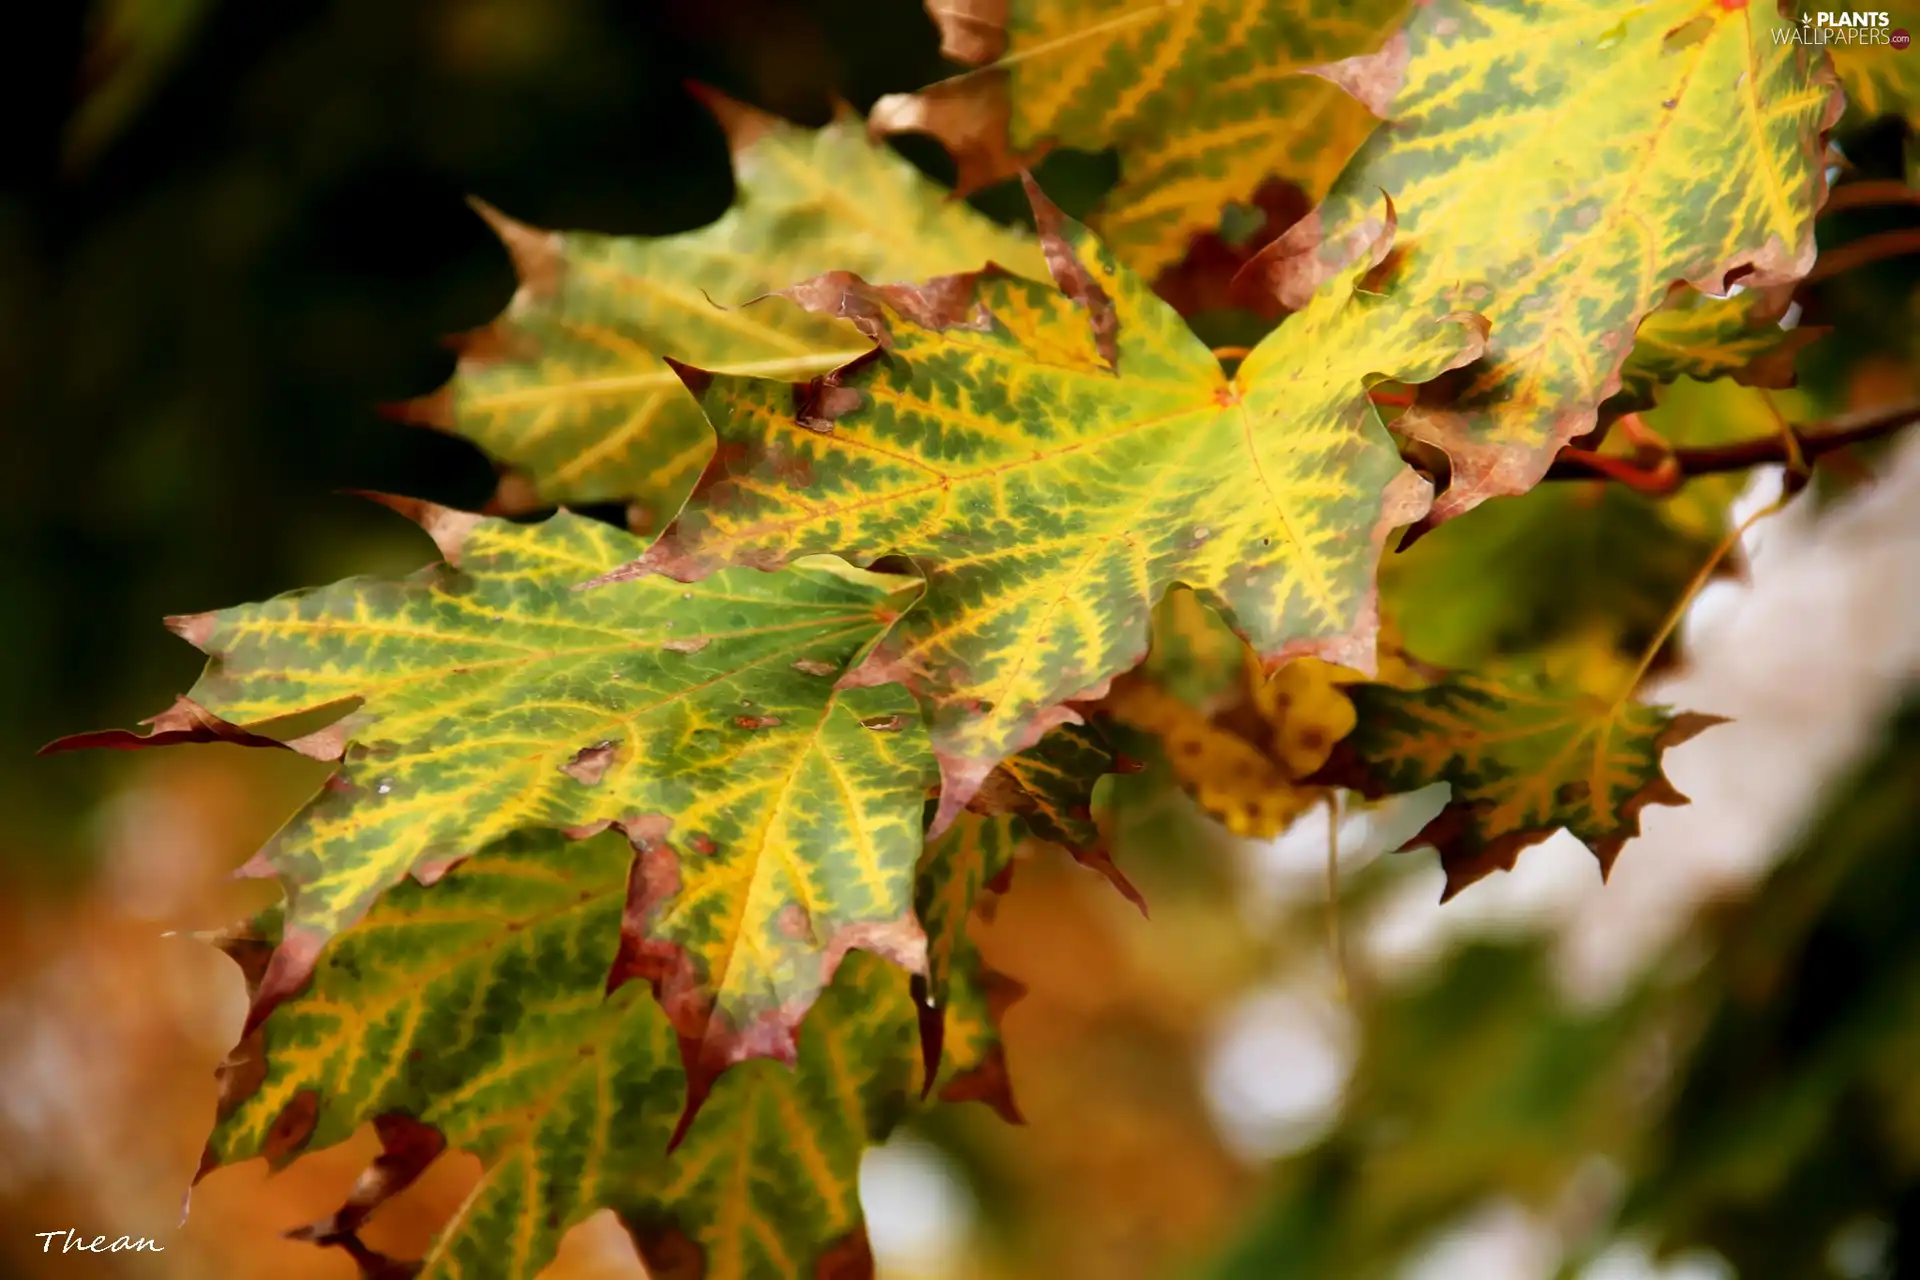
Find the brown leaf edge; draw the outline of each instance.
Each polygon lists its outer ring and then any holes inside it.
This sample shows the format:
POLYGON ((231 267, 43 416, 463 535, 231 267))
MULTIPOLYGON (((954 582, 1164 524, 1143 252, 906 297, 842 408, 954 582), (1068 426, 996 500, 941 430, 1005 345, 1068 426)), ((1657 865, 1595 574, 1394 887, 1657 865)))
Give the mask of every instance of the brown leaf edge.
POLYGON ((1035 165, 1053 147, 1049 139, 1023 151, 1011 147, 1011 108, 1006 71, 993 65, 1006 52, 1009 0, 928 0, 926 7, 940 34, 942 56, 972 69, 915 92, 887 94, 876 100, 868 115, 868 132, 876 138, 904 133, 922 133, 938 139, 954 158, 957 169, 957 196, 965 196, 1035 165))
MULTIPOLYGON (((441 1131, 399 1111, 376 1116, 372 1122, 382 1150, 358 1177, 340 1208, 320 1219, 285 1232, 288 1238, 339 1248, 353 1259, 364 1280, 405 1280, 419 1273, 422 1263, 394 1258, 365 1246, 358 1231, 381 1206, 413 1184, 448 1147, 441 1131)), ((1010 1124, 1025 1124, 1014 1098, 1002 1044, 997 1042, 978 1065, 945 1081, 939 1096, 945 1102, 983 1101, 1010 1124)), ((704 1259, 698 1244, 670 1225, 620 1218, 654 1277, 704 1275, 704 1259)), ((219 1118, 224 1120, 257 1091, 267 1075, 264 1029, 254 1026, 218 1070, 219 1118)), ((293 1098, 271 1127, 262 1154, 276 1172, 302 1154, 316 1127, 320 1098, 314 1090, 304 1090, 293 1098)), ((251 991, 264 983, 273 948, 244 924, 206 938, 238 963, 251 991)), ((864 1230, 858 1227, 821 1254, 814 1275, 850 1279, 872 1275, 872 1259, 864 1230)), ((988 1017, 996 1029, 1004 1025, 1006 1011, 1027 993, 1023 983, 982 966, 975 975, 986 997, 988 1017)), ((220 1165, 210 1142, 194 1179, 196 1183, 220 1165)))
MULTIPOLYGON (((445 338, 445 344, 458 356, 454 373, 436 389, 414 398, 379 405, 380 414, 395 421, 457 435, 454 393, 456 383, 506 359, 531 359, 537 354, 529 338, 514 324, 513 316, 552 302, 564 290, 569 267, 565 255, 565 233, 539 228, 514 219, 478 196, 468 197, 469 206, 488 225, 506 251, 516 279, 515 291, 502 311, 485 325, 445 338)), ((722 129, 735 165, 763 135, 787 122, 697 81, 685 80, 681 87, 707 109, 722 129)), ((523 515, 549 507, 531 480, 514 466, 496 459, 497 489, 481 509, 485 515, 523 515)), ((645 531, 662 513, 644 511, 635 513, 636 531, 645 531)))
MULTIPOLYGON (((644 814, 616 823, 634 849, 617 951, 605 984, 608 995, 634 979, 647 982, 676 1032, 687 1079, 686 1103, 667 1150, 677 1149, 725 1069, 752 1058, 770 1057, 790 1067, 797 1065, 798 1031, 813 1002, 811 995, 762 1012, 744 1025, 735 1025, 714 1008, 713 997, 703 989, 701 966, 680 943, 652 936, 651 925, 662 909, 680 890, 682 855, 671 840, 672 820, 663 814, 644 814)), ((927 971, 927 939, 910 906, 900 918, 888 921, 867 921, 843 927, 827 940, 819 977, 821 989, 831 982, 847 952, 856 948, 887 959, 910 975, 924 976, 927 971)), ((605 826, 567 832, 571 836, 594 834, 605 826)))
MULTIPOLYGON (((1395 432, 1444 451, 1450 460, 1450 482, 1435 497, 1416 534, 1464 514, 1488 498, 1524 493, 1540 483, 1562 446, 1595 430, 1602 405, 1619 392, 1633 333, 1658 302, 1631 317, 1631 324, 1591 345, 1608 370, 1591 396, 1555 407, 1541 442, 1492 444, 1476 439, 1467 418, 1447 407, 1444 386, 1416 391, 1415 404, 1394 423, 1395 432)), ((1371 215, 1343 228, 1329 228, 1318 207, 1251 260, 1241 273, 1261 280, 1288 309, 1298 309, 1326 281, 1353 263, 1372 238, 1376 223, 1371 215)), ((1811 215, 1800 243, 1791 247, 1772 234, 1759 245, 1669 281, 1721 296, 1735 280, 1750 287, 1782 286, 1801 279, 1813 268, 1817 250, 1811 215)), ((1391 104, 1404 84, 1406 52, 1403 32, 1379 52, 1315 71, 1352 92, 1391 125, 1391 104)), ((1845 111, 1845 94, 1829 62, 1815 66, 1811 81, 1830 90, 1811 146, 1814 178, 1810 213, 1825 204, 1829 183, 1823 162, 1830 133, 1845 111)), ((1455 290, 1470 298, 1485 285, 1455 281, 1455 290)), ((1424 20, 1417 9, 1410 23, 1424 20)))
MULTIPOLYGON (((837 369, 793 387, 796 418, 815 431, 831 432, 834 419, 862 403, 860 391, 844 382, 848 375, 883 357, 893 343, 886 312, 891 309, 926 330, 983 329, 993 323, 976 296, 981 280, 1019 277, 992 263, 977 271, 933 278, 920 285, 872 285, 847 272, 831 272, 781 292, 811 312, 849 321, 874 342, 875 348, 837 369)), ((1028 175, 1024 181, 1040 232, 1042 247, 1057 287, 1085 311, 1096 342, 1110 367, 1117 368, 1117 313, 1105 290, 1076 259, 1062 237, 1063 216, 1028 175)), ((677 519, 637 559, 580 584, 582 591, 657 574, 682 582, 694 582, 732 563, 768 570, 779 568, 791 558, 781 553, 728 557, 711 548, 688 545, 677 519)), ((999 761, 957 756, 935 747, 941 770, 940 804, 930 836, 943 833, 999 761)), ((890 656, 887 636, 882 634, 863 660, 841 680, 841 688, 900 683, 920 697, 925 691, 925 674, 890 656)), ((723 442, 694 487, 692 498, 725 501, 714 497, 763 460, 743 445, 723 442)), ((1050 727, 1083 722, 1071 703, 1103 695, 1104 680, 1055 706, 1038 711, 1009 755, 1033 745, 1050 727)), ((884 547, 869 554, 847 556, 864 568, 890 555, 884 547)), ((689 368, 682 375, 691 385, 699 385, 712 374, 689 368)))

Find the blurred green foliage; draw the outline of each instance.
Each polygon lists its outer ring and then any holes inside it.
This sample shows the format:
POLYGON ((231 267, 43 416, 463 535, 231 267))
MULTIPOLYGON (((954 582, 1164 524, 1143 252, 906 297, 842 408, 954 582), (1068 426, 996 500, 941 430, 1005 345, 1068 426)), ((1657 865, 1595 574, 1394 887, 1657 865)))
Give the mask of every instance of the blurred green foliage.
POLYGON ((1749 899, 1717 909, 1614 1004, 1588 1013, 1568 1009, 1546 972, 1543 940, 1468 946, 1431 973, 1366 1008, 1362 1056, 1338 1126, 1311 1150, 1280 1166, 1259 1225, 1212 1272, 1223 1280, 1392 1276, 1415 1249, 1470 1210, 1508 1196, 1561 1223, 1569 1244, 1566 1275, 1618 1238, 1642 1239, 1666 1255, 1706 1246, 1731 1263, 1741 1280, 1852 1280, 1920 1274, 1920 811, 1920 698, 1909 702, 1870 757, 1832 792, 1819 816, 1749 899), (1625 1184, 1582 1212, 1567 1199, 1597 1157, 1625 1184))

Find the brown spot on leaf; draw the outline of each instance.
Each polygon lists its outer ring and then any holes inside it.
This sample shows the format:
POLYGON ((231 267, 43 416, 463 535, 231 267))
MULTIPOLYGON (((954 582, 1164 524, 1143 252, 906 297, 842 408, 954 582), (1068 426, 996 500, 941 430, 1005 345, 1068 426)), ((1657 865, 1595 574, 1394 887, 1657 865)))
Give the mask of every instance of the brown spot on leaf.
POLYGON ((662 647, 668 651, 685 654, 689 654, 701 651, 711 643, 711 636, 698 636, 681 638, 665 642, 662 647))
POLYGON ((734 718, 734 723, 739 727, 750 730, 755 730, 776 727, 783 723, 780 717, 769 715, 743 715, 734 718))
POLYGON ((793 669, 807 675, 817 677, 828 677, 836 675, 839 669, 831 663, 813 659, 798 659, 791 664, 793 669))
MULTIPOLYGON (((860 408, 865 398, 860 389, 839 384, 831 374, 793 385, 793 415, 796 424, 818 433, 829 434, 839 418, 860 408)), ((811 467, 807 466, 808 475, 802 487, 812 487, 811 467)))
POLYGON ((261 1152, 271 1169, 278 1171, 299 1155, 309 1141, 316 1126, 320 1101, 318 1090, 306 1089, 297 1093, 284 1107, 272 1123, 263 1141, 261 1152))
POLYGON ((602 781, 607 771, 615 761, 618 750, 612 741, 607 740, 579 749, 568 762, 559 766, 559 771, 585 786, 596 786, 602 781))
MULTIPOLYGON (((681 883, 678 855, 665 838, 673 824, 662 815, 644 815, 622 824, 636 853, 630 868, 617 951, 605 987, 609 995, 629 981, 641 978, 659 989, 663 982, 686 966, 686 955, 679 945, 650 937, 650 925, 663 906, 680 892, 681 883)), ((662 1000, 678 1027, 689 1011, 675 1009, 662 1000)))
POLYGON ((804 907, 797 903, 787 903, 776 915, 774 922, 776 931, 785 937, 797 941, 807 941, 812 939, 813 933, 811 917, 804 907))

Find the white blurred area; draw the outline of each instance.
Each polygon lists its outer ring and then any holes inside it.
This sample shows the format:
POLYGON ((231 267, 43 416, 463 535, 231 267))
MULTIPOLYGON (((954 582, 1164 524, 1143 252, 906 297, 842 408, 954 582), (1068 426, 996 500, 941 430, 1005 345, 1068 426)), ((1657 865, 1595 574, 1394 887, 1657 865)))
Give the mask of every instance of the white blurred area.
MULTIPOLYGON (((1747 581, 1717 581, 1704 590, 1682 626, 1687 667, 1647 691, 1649 699, 1731 719, 1668 754, 1668 775, 1693 804, 1645 811, 1642 838, 1626 846, 1604 886, 1590 851, 1565 832, 1526 853, 1513 873, 1491 875, 1441 907, 1442 872, 1430 861, 1408 874, 1367 918, 1348 927, 1347 947, 1385 980, 1425 968, 1466 937, 1547 929, 1557 934, 1557 976, 1569 1001, 1608 1002, 1652 955, 1671 944, 1702 901, 1752 885, 1811 816, 1824 790, 1870 743, 1899 693, 1920 671, 1920 437, 1907 433, 1877 484, 1822 512, 1802 501, 1759 522, 1744 535, 1747 581)), ((1227 1147, 1252 1164, 1310 1145, 1335 1119, 1356 1048, 1331 963, 1294 964, 1226 1012, 1203 1070, 1208 1104, 1227 1147)), ((881 1273, 892 1280, 943 1280, 963 1274, 971 1202, 961 1182, 929 1148, 897 1142, 870 1154, 861 1184, 881 1273)), ((1505 1201, 1485 1204, 1437 1236, 1402 1270, 1402 1280, 1549 1280, 1560 1273, 1563 1233, 1548 1217, 1505 1201)), ((1249 849, 1247 910, 1258 920, 1320 900, 1326 889, 1327 820, 1321 809, 1275 841, 1249 849)), ((1445 801, 1443 787, 1341 822, 1340 867, 1344 876, 1409 838, 1445 801)), ((1614 1245, 1579 1271, 1579 1280, 1736 1280, 1725 1260, 1703 1252, 1660 1261, 1630 1242, 1614 1245)), ((1779 494, 1780 474, 1758 474, 1734 513, 1741 520, 1779 494)))
POLYGON ((963 1273, 975 1208, 970 1190, 944 1153, 927 1143, 902 1134, 881 1147, 870 1149, 862 1163, 859 1186, 877 1271, 888 1280, 957 1280, 963 1273))

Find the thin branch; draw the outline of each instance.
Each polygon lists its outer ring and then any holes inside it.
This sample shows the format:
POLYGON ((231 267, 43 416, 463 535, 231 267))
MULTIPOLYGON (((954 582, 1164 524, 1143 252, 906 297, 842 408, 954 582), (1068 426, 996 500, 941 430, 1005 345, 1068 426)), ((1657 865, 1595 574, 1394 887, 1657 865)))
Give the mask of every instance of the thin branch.
POLYGON ((1760 521, 1782 510, 1796 495, 1796 489, 1783 486, 1781 493, 1769 504, 1751 514, 1727 534, 1701 565, 1664 620, 1659 630, 1644 650, 1632 674, 1623 684, 1613 705, 1616 711, 1630 698, 1646 675, 1661 650, 1722 561, 1738 546, 1747 532, 1760 521))
POLYGON ((1868 235, 1833 250, 1821 253, 1813 269, 1803 280, 1803 285, 1825 280, 1850 270, 1886 259, 1920 252, 1920 229, 1910 228, 1868 235))
POLYGON ((1858 208, 1904 204, 1920 204, 1920 190, 1895 180, 1868 180, 1845 184, 1835 188, 1821 211, 1822 215, 1858 208))
POLYGON ((1670 492, 1686 479, 1698 476, 1736 472, 1767 464, 1791 465, 1794 461, 1787 434, 1808 466, 1827 453, 1890 434, 1920 419, 1920 401, 1842 417, 1804 427, 1788 426, 1788 431, 1722 445, 1675 449, 1668 457, 1673 465, 1669 473, 1665 459, 1658 470, 1642 470, 1630 461, 1570 448, 1562 449, 1544 477, 1550 480, 1582 480, 1613 479, 1650 493, 1670 492))

